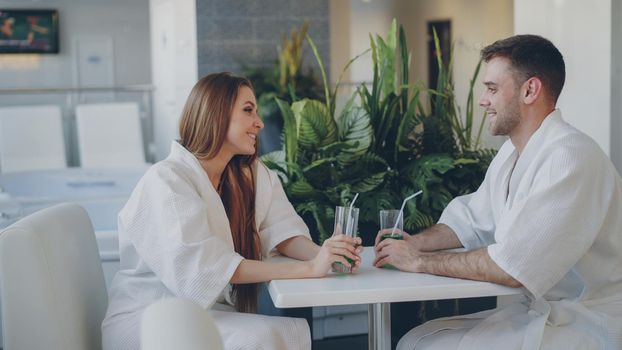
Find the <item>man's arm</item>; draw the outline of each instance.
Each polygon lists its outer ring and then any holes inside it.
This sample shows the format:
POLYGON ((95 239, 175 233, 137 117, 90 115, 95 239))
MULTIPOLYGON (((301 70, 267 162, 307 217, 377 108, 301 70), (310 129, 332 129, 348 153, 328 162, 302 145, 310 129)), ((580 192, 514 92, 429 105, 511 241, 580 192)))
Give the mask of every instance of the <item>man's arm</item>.
POLYGON ((504 271, 491 259, 486 248, 481 248, 473 251, 461 253, 437 253, 421 255, 414 267, 422 272, 437 275, 476 280, 491 282, 517 288, 522 286, 522 284, 504 271))
POLYGON ((374 265, 379 268, 388 263, 403 271, 426 273, 445 276, 491 282, 512 287, 522 287, 521 283, 501 269, 489 256, 486 247, 477 250, 461 253, 433 252, 421 252, 405 241, 391 240, 387 239, 379 244, 376 249, 377 253, 374 265))
POLYGON ((461 248, 463 247, 455 232, 448 226, 444 224, 437 224, 419 233, 412 236, 412 242, 420 251, 429 252, 448 249, 461 248))
MULTIPOLYGON (((423 252, 429 252, 448 249, 459 248, 463 247, 454 231, 448 226, 444 224, 437 224, 416 234, 411 236, 405 232, 403 236, 405 241, 412 245, 417 250, 423 252)), ((391 229, 382 230, 377 234, 375 242, 376 252, 378 251, 378 246, 381 241, 381 236, 391 231, 391 229)))

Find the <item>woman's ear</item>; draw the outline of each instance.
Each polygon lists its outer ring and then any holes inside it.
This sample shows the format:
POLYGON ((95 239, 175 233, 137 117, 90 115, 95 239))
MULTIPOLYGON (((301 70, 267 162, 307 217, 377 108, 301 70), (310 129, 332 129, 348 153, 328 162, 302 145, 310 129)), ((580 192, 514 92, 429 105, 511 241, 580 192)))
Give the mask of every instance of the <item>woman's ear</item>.
POLYGON ((543 93, 543 87, 542 82, 538 77, 533 77, 524 82, 521 91, 522 99, 525 104, 531 104, 535 102, 543 93))

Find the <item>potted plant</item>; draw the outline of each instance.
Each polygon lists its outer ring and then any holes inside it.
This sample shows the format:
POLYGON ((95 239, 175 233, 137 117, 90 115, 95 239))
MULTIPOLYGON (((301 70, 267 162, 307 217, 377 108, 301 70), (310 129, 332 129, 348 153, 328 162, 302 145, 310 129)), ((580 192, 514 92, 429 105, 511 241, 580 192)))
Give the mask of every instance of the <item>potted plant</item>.
POLYGON ((321 100, 321 87, 312 70, 303 71, 304 42, 309 26, 308 22, 304 21, 300 29, 292 29, 289 36, 282 34, 281 43, 277 48, 277 59, 274 66, 266 68, 262 67, 252 68, 246 66, 243 70, 246 77, 252 81, 257 98, 258 107, 265 125, 260 144, 260 153, 264 154, 282 147, 280 138, 283 126, 283 120, 275 98, 281 99, 290 103, 304 97, 321 100))
POLYGON ((286 192, 294 206, 317 235, 316 239, 319 243, 332 234, 332 220, 334 207, 349 203, 356 192, 361 194, 357 203, 361 209, 359 220, 360 233, 366 244, 372 242, 378 227, 378 210, 382 208, 397 208, 405 196, 421 189, 425 194, 405 207, 405 231, 414 233, 435 223, 444 208, 453 197, 475 190, 483 178, 486 169, 495 152, 479 148, 479 138, 483 122, 478 129, 477 137, 473 139, 473 85, 479 71, 479 64, 471 82, 466 117, 462 119, 456 105, 450 66, 444 66, 439 56, 439 83, 435 89, 429 89, 420 84, 408 84, 408 53, 404 31, 401 27, 398 35, 395 20, 386 39, 377 36, 370 41, 374 75, 370 88, 362 83, 337 116, 334 101, 339 82, 333 91, 329 89, 323 64, 312 40, 308 39, 318 61, 324 82, 324 100, 306 98, 289 103, 281 99, 275 98, 284 120, 283 149, 261 156, 264 162, 279 173, 286 192))
MULTIPOLYGON (((404 227, 407 232, 415 233, 436 223, 446 205, 456 196, 472 192, 479 186, 496 151, 481 148, 480 140, 484 119, 477 128, 474 124, 473 89, 480 67, 478 63, 471 81, 465 112, 463 116, 456 103, 451 66, 452 58, 447 66, 442 63, 438 41, 435 33, 439 74, 437 86, 428 89, 421 83, 413 84, 409 83, 409 56, 404 31, 394 21, 386 38, 370 36, 370 51, 372 58, 373 79, 370 85, 361 84, 340 112, 336 114, 334 101, 341 78, 333 91, 329 89, 323 64, 311 39, 307 37, 318 62, 324 85, 324 100, 306 98, 289 102, 282 99, 275 99, 283 117, 283 149, 261 156, 264 163, 279 174, 289 199, 311 229, 317 242, 321 242, 332 234, 334 210, 336 206, 348 204, 356 193, 360 194, 357 204, 360 208, 359 231, 365 245, 372 245, 379 226, 378 209, 398 208, 403 198, 421 189, 424 194, 406 205, 404 216, 404 227)), ((416 324, 431 318, 459 313, 461 308, 471 311, 494 306, 494 299, 482 299, 475 303, 461 303, 457 300, 425 303, 409 303, 394 309, 393 318, 400 319, 392 324, 404 327, 393 332, 397 339, 416 324)))

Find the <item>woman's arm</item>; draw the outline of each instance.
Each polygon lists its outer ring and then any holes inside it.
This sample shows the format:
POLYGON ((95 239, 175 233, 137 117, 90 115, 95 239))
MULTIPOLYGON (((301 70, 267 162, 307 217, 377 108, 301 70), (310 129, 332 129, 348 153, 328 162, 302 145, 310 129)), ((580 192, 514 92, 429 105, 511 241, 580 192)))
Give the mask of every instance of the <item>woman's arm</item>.
POLYGON ((306 236, 295 236, 290 238, 283 241, 276 246, 277 251, 282 255, 290 257, 295 259, 307 261, 313 259, 317 255, 321 248, 306 236))
POLYGON ((264 282, 276 279, 299 278, 313 277, 311 265, 308 261, 299 261, 283 263, 272 263, 256 260, 244 259, 239 264, 230 281, 231 283, 238 284, 264 282))
POLYGON ((346 260, 346 256, 355 262, 353 268, 355 271, 360 265, 361 258, 358 254, 359 250, 355 247, 360 243, 360 238, 353 238, 342 235, 336 235, 325 241, 321 248, 311 241, 305 242, 301 240, 296 241, 296 237, 290 238, 280 244, 290 241, 285 249, 297 256, 291 256, 295 258, 308 256, 309 254, 303 250, 313 246, 317 249, 314 256, 306 261, 296 261, 284 263, 271 263, 262 261, 245 259, 241 261, 229 282, 238 284, 247 283, 255 283, 269 281, 274 279, 305 278, 323 277, 328 273, 331 268, 332 263, 339 262, 345 265, 352 265, 346 260))

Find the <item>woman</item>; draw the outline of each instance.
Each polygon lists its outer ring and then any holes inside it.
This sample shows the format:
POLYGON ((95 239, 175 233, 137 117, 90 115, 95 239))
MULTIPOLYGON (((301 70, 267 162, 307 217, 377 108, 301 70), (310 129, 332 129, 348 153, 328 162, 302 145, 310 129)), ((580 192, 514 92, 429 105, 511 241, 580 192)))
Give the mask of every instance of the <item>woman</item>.
POLYGON ((140 181, 119 216, 120 269, 111 283, 108 311, 102 326, 104 349, 139 349, 139 319, 144 308, 161 298, 180 297, 191 299, 209 311, 217 324, 226 349, 310 349, 311 340, 308 326, 304 320, 251 314, 256 309, 257 283, 282 278, 324 277, 333 262, 347 263, 344 256, 354 260, 355 269, 360 265, 360 240, 339 235, 327 240, 321 248, 310 240, 307 227, 288 201, 277 176, 257 160, 257 134, 264 126, 257 113, 257 103, 249 81, 226 73, 207 75, 195 85, 185 105, 180 122, 180 141, 172 143, 171 153, 167 158, 151 167, 140 181), (260 260, 276 252, 302 261, 279 264, 268 263, 260 260))

